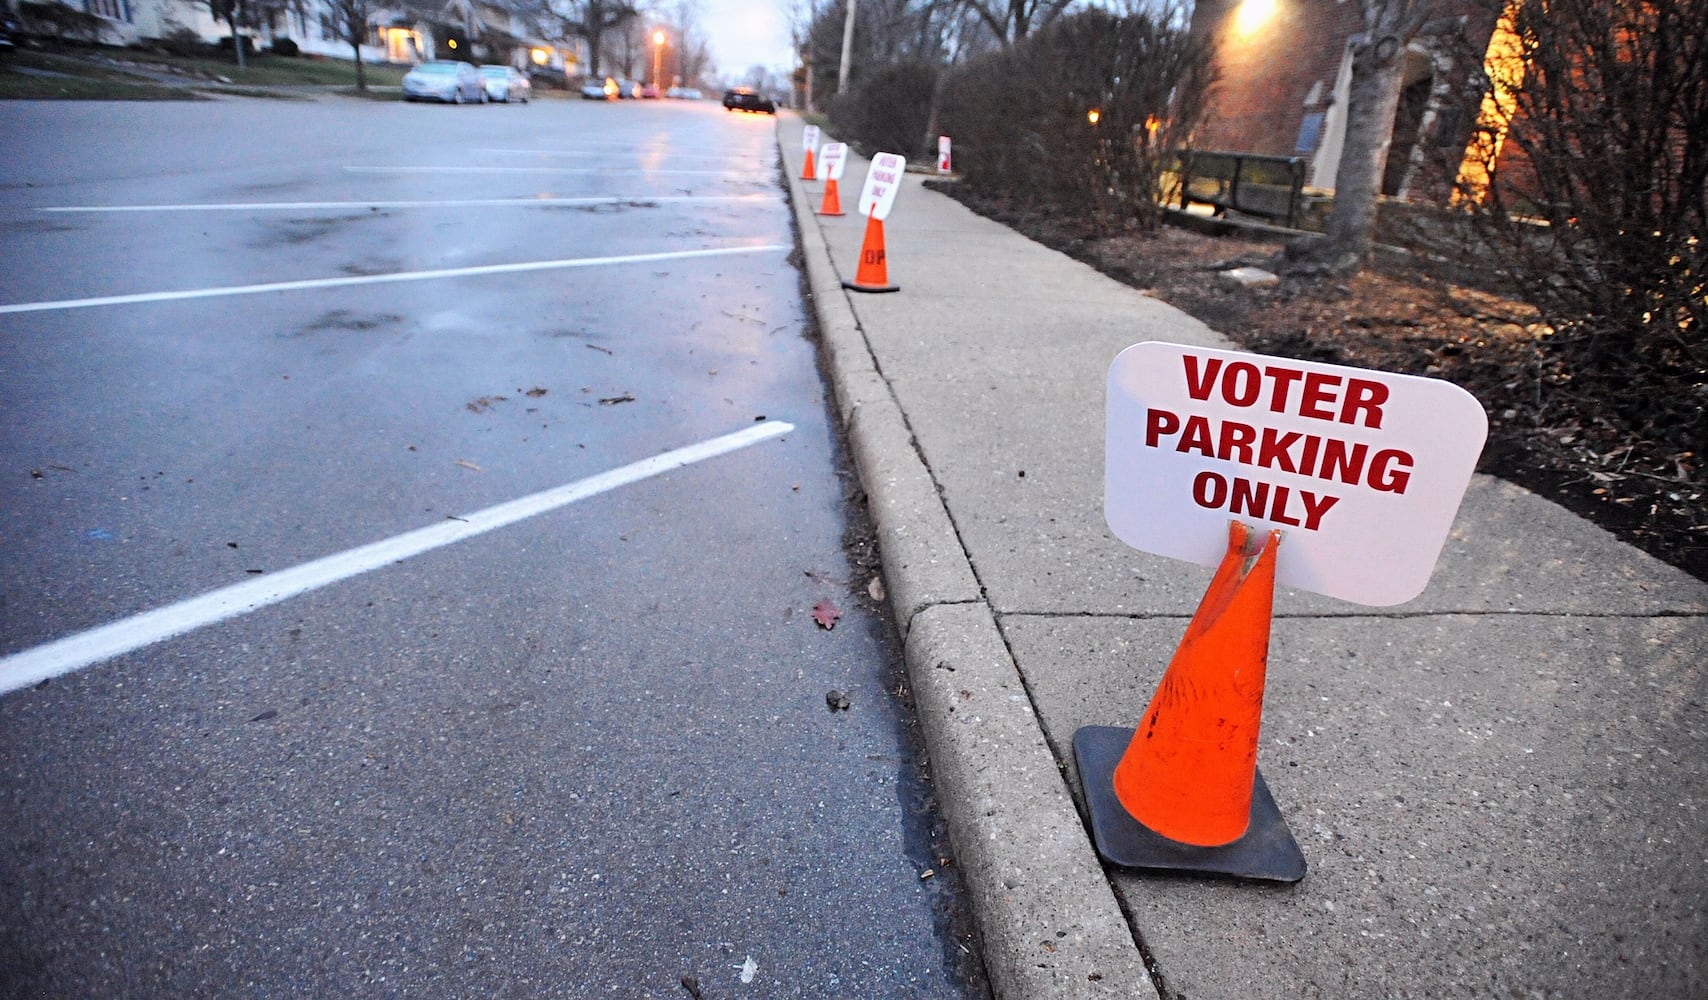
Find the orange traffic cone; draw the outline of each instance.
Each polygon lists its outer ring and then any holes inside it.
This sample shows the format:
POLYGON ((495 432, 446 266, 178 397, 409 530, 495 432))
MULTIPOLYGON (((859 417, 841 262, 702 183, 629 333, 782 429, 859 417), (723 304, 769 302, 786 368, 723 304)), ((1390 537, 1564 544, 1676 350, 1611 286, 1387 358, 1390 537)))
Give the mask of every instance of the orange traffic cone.
POLYGON ((1279 533, 1273 530, 1255 556, 1245 550, 1256 532, 1249 526, 1234 520, 1224 556, 1136 731, 1113 727, 1084 727, 1075 734, 1074 743, 1100 853, 1115 863, 1131 867, 1196 870, 1280 881, 1296 881, 1304 875, 1304 860, 1256 767, 1279 533))
POLYGON ((888 284, 886 257, 882 221, 875 215, 869 215, 855 279, 851 282, 845 280, 842 285, 847 289, 871 293, 899 291, 899 286, 888 284))
POLYGON ((816 180, 816 173, 814 151, 810 148, 805 149, 805 156, 803 168, 800 180, 807 181, 816 180))
POLYGON ((1178 842, 1207 847, 1229 844, 1245 834, 1249 821, 1266 672, 1278 531, 1273 531, 1253 564, 1244 550, 1254 530, 1234 520, 1225 555, 1112 779, 1117 797, 1132 816, 1151 830, 1178 842))
POLYGON ((838 183, 835 178, 827 178, 826 187, 822 203, 816 214, 826 216, 841 216, 845 214, 840 205, 838 183))

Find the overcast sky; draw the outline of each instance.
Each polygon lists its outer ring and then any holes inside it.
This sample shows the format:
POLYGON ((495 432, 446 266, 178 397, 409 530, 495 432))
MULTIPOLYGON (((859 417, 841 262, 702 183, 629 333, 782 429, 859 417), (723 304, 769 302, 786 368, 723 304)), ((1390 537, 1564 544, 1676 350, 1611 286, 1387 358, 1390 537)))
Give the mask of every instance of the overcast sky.
POLYGON ((701 26, 707 37, 720 75, 733 79, 743 75, 755 63, 786 74, 793 68, 793 61, 787 25, 780 0, 701 0, 701 26))

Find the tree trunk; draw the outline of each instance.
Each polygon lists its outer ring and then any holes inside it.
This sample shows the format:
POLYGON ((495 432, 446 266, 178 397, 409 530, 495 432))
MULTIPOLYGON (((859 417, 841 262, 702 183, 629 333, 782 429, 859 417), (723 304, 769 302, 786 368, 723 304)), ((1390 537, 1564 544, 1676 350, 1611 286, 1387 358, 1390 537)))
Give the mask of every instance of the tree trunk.
POLYGON ((1324 237, 1300 241, 1288 247, 1281 269, 1290 275, 1346 275, 1362 269, 1374 240, 1381 180, 1391 141, 1401 90, 1407 45, 1418 33, 1435 0, 1361 0, 1367 33, 1351 41, 1352 59, 1344 143, 1336 172, 1335 195, 1324 237))
POLYGON ((229 23, 230 25, 236 64, 239 69, 244 69, 246 65, 243 49, 243 39, 238 30, 238 19, 234 12, 233 18, 229 23))
POLYGON ((359 92, 365 92, 366 88, 364 65, 359 43, 352 43, 356 73, 356 84, 359 92))
POLYGON ((244 10, 242 0, 235 0, 232 9, 231 29, 237 66, 240 70, 246 68, 246 64, 242 37, 239 31, 239 25, 244 19, 244 10))
POLYGON ((1360 269, 1370 251, 1374 238, 1380 184, 1389 148, 1400 95, 1405 45, 1392 35, 1377 39, 1363 39, 1354 43, 1344 144, 1336 174, 1334 201, 1323 238, 1308 245, 1303 255, 1311 268, 1339 275, 1360 269))

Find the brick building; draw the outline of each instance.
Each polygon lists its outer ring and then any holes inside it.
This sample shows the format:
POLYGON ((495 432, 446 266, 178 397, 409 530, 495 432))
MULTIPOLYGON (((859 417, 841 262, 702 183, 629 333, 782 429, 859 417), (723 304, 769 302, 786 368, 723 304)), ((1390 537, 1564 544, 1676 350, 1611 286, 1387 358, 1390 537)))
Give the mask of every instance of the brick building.
MULTIPOLYGON (((1192 144, 1198 149, 1302 157, 1307 160, 1306 186, 1317 190, 1332 191, 1345 133, 1346 95, 1352 69, 1348 42, 1365 31, 1357 0, 1198 0, 1192 19, 1192 33, 1213 40, 1219 80, 1210 105, 1210 116, 1192 144)), ((1495 19, 1490 5, 1482 0, 1439 0, 1435 16, 1406 50, 1400 103, 1382 186, 1384 195, 1420 200, 1442 198, 1462 156, 1471 126, 1463 101, 1487 50, 1495 19)))

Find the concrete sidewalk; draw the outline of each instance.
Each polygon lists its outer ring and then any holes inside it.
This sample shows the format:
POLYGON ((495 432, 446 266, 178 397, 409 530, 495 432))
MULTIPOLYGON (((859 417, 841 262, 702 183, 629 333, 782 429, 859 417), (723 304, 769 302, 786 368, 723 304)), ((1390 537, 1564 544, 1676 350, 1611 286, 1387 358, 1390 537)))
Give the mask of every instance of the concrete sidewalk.
MULTIPOLYGON (((832 381, 879 531, 885 571, 951 837, 972 898, 998 997, 1704 997, 1708 983, 1708 587, 1527 491, 1481 475, 1474 480, 1427 592, 1386 613, 1304 593, 1278 592, 1259 764, 1310 867, 1302 883, 1280 886, 1110 870, 1096 856, 1082 820, 1070 739, 1080 725, 1135 725, 1209 579, 1209 570, 1136 552, 1116 541, 1102 522, 1103 385, 1107 367, 1119 350, 1146 339, 1231 347, 1200 322, 966 210, 909 176, 886 227, 891 295, 847 293, 838 282, 854 273, 865 219, 816 217, 823 185, 791 180, 803 254, 832 381)), ((801 172, 801 120, 782 115, 778 135, 789 177, 801 172)), ((868 164, 850 162, 841 199, 851 213, 868 164)))

